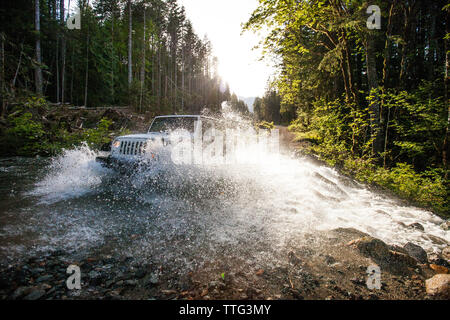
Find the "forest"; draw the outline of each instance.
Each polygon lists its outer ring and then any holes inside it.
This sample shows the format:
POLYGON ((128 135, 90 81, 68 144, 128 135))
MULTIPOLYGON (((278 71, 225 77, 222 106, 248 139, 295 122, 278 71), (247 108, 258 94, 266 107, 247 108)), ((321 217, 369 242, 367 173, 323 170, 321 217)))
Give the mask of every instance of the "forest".
MULTIPOLYGON (((0 87, 1 91, 0 112, 0 154, 5 155, 19 155, 52 154, 61 149, 97 137, 94 142, 98 143, 107 141, 112 118, 90 123, 90 128, 75 128, 67 121, 66 107, 92 108, 126 106, 136 113, 146 115, 146 121, 150 121, 153 116, 165 114, 196 114, 205 110, 213 113, 220 112, 222 101, 229 101, 233 109, 248 112, 247 108, 230 89, 217 73, 218 59, 212 55, 212 46, 207 37, 197 35, 182 6, 175 0, 143 0, 139 1, 107 0, 90 1, 34 0, 3 1, 0 11, 1 20, 0 37, 0 87), (83 129, 101 130, 100 134, 94 134, 83 129), (74 15, 78 14, 79 26, 74 23, 74 15)), ((86 117, 89 113, 83 112, 81 116, 86 117)))
POLYGON ((445 213, 450 213, 448 170, 450 108, 449 97, 449 1, 399 0, 370 1, 354 0, 260 0, 258 7, 243 27, 246 32, 268 29, 270 34, 260 43, 266 57, 276 62, 278 74, 270 84, 264 97, 254 101, 255 116, 260 119, 288 124, 299 140, 308 144, 307 151, 316 154, 333 165, 363 181, 386 187, 401 195, 445 213), (370 4, 380 7, 381 20, 380 29, 368 29, 367 22, 372 12, 366 12, 370 4))
POLYGON ((26 0, 18 0, 2 8, 1 56, 2 64, 2 107, 17 96, 30 92, 44 96, 53 103, 93 107, 108 105, 132 105, 141 112, 151 109, 160 113, 169 112, 195 112, 204 107, 215 109, 231 94, 217 74, 217 58, 213 57, 210 41, 195 34, 191 23, 176 0, 128 1, 112 0, 78 1, 77 10, 81 15, 80 28, 69 29, 66 25, 69 14, 65 9, 63 0, 46 0, 34 1, 35 7, 26 0))

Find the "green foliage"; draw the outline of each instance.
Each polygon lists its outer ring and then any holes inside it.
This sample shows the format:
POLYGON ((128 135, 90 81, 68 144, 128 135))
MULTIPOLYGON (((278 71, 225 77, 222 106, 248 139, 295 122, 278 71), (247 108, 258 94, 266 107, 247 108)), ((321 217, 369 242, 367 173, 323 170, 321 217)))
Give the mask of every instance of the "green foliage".
POLYGON ((402 197, 410 200, 418 204, 432 209, 436 212, 449 217, 450 205, 448 198, 448 189, 444 177, 443 169, 430 168, 421 173, 416 172, 410 164, 404 163, 397 163, 395 167, 388 169, 374 165, 370 160, 354 159, 350 158, 344 161, 343 171, 353 175, 359 181, 377 185, 393 191, 398 195, 402 197))
POLYGON ((12 127, 7 129, 5 133, 5 139, 8 143, 9 146, 16 149, 18 155, 25 155, 38 153, 43 150, 43 145, 42 145, 45 133, 43 129, 42 124, 32 120, 32 115, 29 111, 18 116, 9 117, 12 127))
MULTIPOLYGON (((433 166, 434 161, 429 156, 435 144, 442 143, 443 133, 445 126, 443 110, 445 110, 441 99, 432 99, 429 94, 426 100, 421 99, 422 88, 410 93, 390 90, 386 93, 379 93, 379 98, 384 100, 384 107, 395 109, 396 117, 389 127, 388 157, 391 158, 392 167, 383 167, 378 165, 371 151, 371 139, 364 140, 364 132, 370 129, 370 117, 368 108, 358 109, 352 104, 346 103, 339 100, 328 102, 322 99, 313 103, 314 107, 311 114, 307 116, 303 113, 299 113, 298 118, 292 122, 288 129, 296 133, 296 139, 309 141, 313 143, 305 152, 317 154, 331 165, 336 166, 345 173, 353 176, 359 181, 380 186, 390 190, 402 197, 429 208, 445 216, 450 210, 448 182, 445 178, 445 173, 444 169, 433 166), (394 159, 406 159, 401 161, 394 162, 394 159)), ((372 95, 367 99, 372 99, 372 95)))
POLYGON ((111 136, 115 134, 127 134, 126 130, 119 132, 112 132, 110 128, 113 122, 111 119, 102 118, 93 128, 72 132, 70 132, 65 128, 64 123, 57 122, 49 123, 48 121, 44 124, 43 120, 45 119, 41 114, 44 108, 48 108, 46 101, 42 98, 30 97, 21 105, 16 107, 14 112, 10 113, 7 119, 7 126, 0 136, 0 152, 4 155, 10 155, 33 156, 38 154, 45 155, 53 155, 58 153, 65 148, 72 148, 86 142, 92 149, 98 149, 104 144, 111 141, 111 136))
POLYGON ((263 122, 259 122, 257 125, 258 128, 270 130, 274 129, 275 127, 273 122, 261 121, 263 122))
POLYGON ((113 122, 111 120, 103 118, 100 121, 96 129, 88 129, 83 132, 78 140, 85 142, 90 146, 96 148, 94 147, 99 147, 104 144, 112 140, 109 136, 110 133, 109 128, 113 122))

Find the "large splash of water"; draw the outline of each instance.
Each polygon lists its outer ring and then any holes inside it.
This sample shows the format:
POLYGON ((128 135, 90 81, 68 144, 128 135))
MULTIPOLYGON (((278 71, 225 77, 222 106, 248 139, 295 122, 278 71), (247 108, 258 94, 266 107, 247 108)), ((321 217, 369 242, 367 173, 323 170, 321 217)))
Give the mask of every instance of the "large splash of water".
POLYGON ((92 191, 97 185, 101 184, 102 178, 110 172, 107 168, 103 168, 99 163, 95 163, 95 159, 98 154, 92 150, 85 144, 72 150, 64 150, 62 154, 52 159, 51 163, 46 169, 47 173, 43 179, 37 183, 36 187, 30 194, 32 195, 41 196, 41 201, 48 202, 52 202, 81 196, 92 191))

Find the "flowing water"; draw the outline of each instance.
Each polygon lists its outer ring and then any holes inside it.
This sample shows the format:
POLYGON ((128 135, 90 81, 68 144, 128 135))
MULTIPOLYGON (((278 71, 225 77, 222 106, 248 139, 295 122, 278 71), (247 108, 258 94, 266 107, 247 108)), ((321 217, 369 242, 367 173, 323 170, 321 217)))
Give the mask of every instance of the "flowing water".
POLYGON ((341 176, 335 171, 302 158, 280 155, 274 161, 269 154, 256 164, 200 167, 156 164, 127 173, 118 173, 95 162, 96 153, 86 146, 66 151, 57 158, 0 158, 0 263, 10 263, 26 257, 58 249, 66 250, 75 256, 101 253, 134 257, 141 260, 173 265, 187 271, 215 259, 237 259, 249 264, 276 264, 281 252, 296 242, 304 241, 303 234, 343 227, 353 227, 392 244, 402 245, 409 241, 418 244, 430 252, 444 247, 431 236, 450 241, 450 234, 438 227, 443 221, 432 213, 410 206, 405 206, 395 199, 372 192, 363 186, 341 176), (425 232, 403 226, 417 222, 423 225, 425 232))

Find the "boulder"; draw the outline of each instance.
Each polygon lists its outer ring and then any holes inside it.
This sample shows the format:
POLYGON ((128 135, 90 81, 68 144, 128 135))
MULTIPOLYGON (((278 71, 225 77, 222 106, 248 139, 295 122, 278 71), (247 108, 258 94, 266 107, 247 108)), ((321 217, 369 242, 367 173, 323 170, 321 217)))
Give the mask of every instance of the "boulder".
POLYGON ((433 296, 438 298, 449 299, 450 297, 450 274, 438 274, 433 277, 425 281, 426 287, 426 291, 428 295, 433 296))
POLYGON ((448 221, 443 222, 440 226, 443 230, 448 231, 450 228, 450 220, 446 220, 448 221))
POLYGON ((430 264, 430 268, 436 272, 436 273, 441 274, 448 274, 449 272, 448 268, 447 268, 443 266, 434 264, 430 264))
POLYGON ((354 243, 361 253, 365 256, 370 257, 376 260, 385 260, 389 255, 390 249, 389 251, 389 246, 382 241, 378 239, 369 236, 365 236, 355 241, 354 243))
POLYGON ((24 297, 24 300, 37 300, 41 298, 45 295, 45 290, 41 289, 36 289, 32 291, 28 295, 24 297))
POLYGON ((407 274, 411 273, 410 268, 414 268, 417 264, 417 260, 402 252, 390 250, 390 247, 385 243, 379 239, 368 236, 350 242, 349 245, 355 245, 363 255, 372 259, 383 269, 396 274, 407 274))
POLYGON ((434 264, 442 266, 449 268, 450 266, 449 260, 444 259, 442 256, 436 253, 432 253, 428 255, 428 261, 430 264, 434 264))
POLYGON ((423 226, 419 223, 415 222, 417 223, 413 223, 407 226, 408 228, 415 229, 422 231, 424 231, 425 230, 423 226))
POLYGON ((450 246, 448 246, 443 249, 441 254, 442 258, 446 260, 448 264, 449 262, 450 264, 450 246))
POLYGON ((408 255, 414 258, 419 262, 422 263, 426 263, 427 261, 427 254, 425 250, 421 247, 417 245, 410 242, 406 243, 408 244, 405 244, 403 248, 404 248, 408 255))

